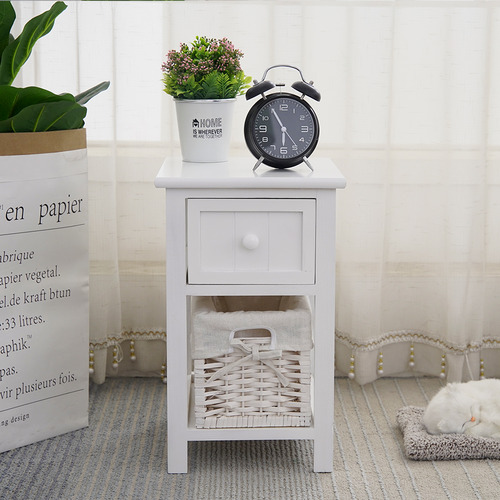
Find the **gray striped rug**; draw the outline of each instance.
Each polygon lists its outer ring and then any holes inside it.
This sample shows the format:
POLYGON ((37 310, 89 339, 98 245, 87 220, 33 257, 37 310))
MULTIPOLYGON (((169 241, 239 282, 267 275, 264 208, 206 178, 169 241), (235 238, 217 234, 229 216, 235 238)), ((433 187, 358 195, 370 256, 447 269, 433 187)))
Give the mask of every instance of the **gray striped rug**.
POLYGON ((167 475, 166 391, 160 380, 146 379, 108 379, 104 385, 90 387, 90 427, 12 451, 0 454, 0 498, 4 500, 156 499, 189 500, 264 500, 383 499, 491 499, 500 497, 500 461, 411 462, 405 458, 401 435, 395 421, 396 410, 405 405, 423 406, 441 385, 440 379, 384 379, 362 387, 346 379, 337 379, 335 387, 335 453, 333 474, 312 474, 312 444, 307 441, 289 441, 190 443, 190 473, 186 475, 167 475))

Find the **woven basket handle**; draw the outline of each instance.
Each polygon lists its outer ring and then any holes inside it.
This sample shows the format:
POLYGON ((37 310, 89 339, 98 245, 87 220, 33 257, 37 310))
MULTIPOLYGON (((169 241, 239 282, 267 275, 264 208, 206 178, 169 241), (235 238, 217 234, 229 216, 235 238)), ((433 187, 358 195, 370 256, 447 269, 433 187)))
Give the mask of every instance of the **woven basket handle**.
POLYGON ((230 344, 234 349, 238 347, 246 356, 230 364, 223 367, 213 374, 207 382, 210 383, 236 367, 243 364, 246 360, 251 359, 260 361, 274 371, 278 379, 283 386, 287 387, 290 383, 288 379, 274 364, 272 360, 282 356, 282 351, 275 349, 276 340, 276 336, 275 332, 272 328, 259 326, 251 328, 237 328, 230 333, 230 344), (263 346, 245 344, 241 337, 246 338, 261 338, 271 336, 271 344, 262 349, 263 346), (270 335, 263 335, 267 331, 270 335), (247 332, 243 336, 241 332, 247 332))
POLYGON ((234 346, 244 344, 241 339, 244 338, 270 338, 270 344, 264 349, 269 350, 274 350, 276 347, 276 333, 274 329, 270 327, 260 325, 253 327, 245 327, 237 328, 231 331, 229 337, 229 341, 230 345, 234 346))

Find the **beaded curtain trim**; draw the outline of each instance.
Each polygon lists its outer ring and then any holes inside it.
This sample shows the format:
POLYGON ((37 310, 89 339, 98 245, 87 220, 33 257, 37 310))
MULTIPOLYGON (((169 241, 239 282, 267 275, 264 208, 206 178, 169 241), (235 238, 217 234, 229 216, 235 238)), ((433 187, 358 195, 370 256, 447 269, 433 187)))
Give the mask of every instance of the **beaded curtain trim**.
POLYGON ((407 330, 396 331, 385 334, 378 338, 362 342, 352 340, 348 335, 341 331, 336 331, 336 340, 356 351, 369 351, 379 349, 384 346, 399 342, 416 342, 430 345, 451 353, 458 354, 463 353, 476 352, 486 348, 500 348, 500 338, 483 338, 481 342, 472 342, 463 346, 458 346, 436 338, 424 332, 407 330))
MULTIPOLYGON (((377 363, 377 375, 382 376, 384 372, 383 365, 383 356, 382 347, 402 342, 410 342, 408 365, 412 370, 416 367, 414 344, 419 343, 429 345, 437 348, 443 351, 441 356, 439 377, 443 379, 447 377, 447 365, 446 354, 463 354, 467 359, 467 354, 473 352, 479 352, 484 349, 492 349, 500 347, 500 339, 494 338, 484 338, 481 343, 471 343, 463 347, 452 345, 440 339, 436 339, 425 333, 414 331, 403 331, 391 332, 382 336, 376 340, 370 340, 366 342, 354 342, 347 335, 337 331, 336 336, 337 340, 351 349, 348 377, 353 380, 356 376, 355 366, 356 362, 356 352, 366 352, 378 350, 377 363)), ((485 379, 485 365, 484 360, 481 356, 479 368, 479 379, 485 379)))
MULTIPOLYGON (((351 379, 355 378, 355 353, 379 350, 377 361, 377 374, 382 376, 384 372, 383 367, 383 356, 382 347, 400 342, 410 342, 409 361, 408 366, 413 369, 415 365, 414 343, 421 343, 433 346, 442 350, 440 377, 445 379, 446 373, 446 352, 456 354, 466 354, 472 352, 476 352, 486 349, 500 348, 500 339, 489 337, 483 338, 482 342, 472 343, 465 346, 457 346, 435 338, 424 332, 407 330, 390 332, 375 340, 369 340, 365 342, 358 342, 354 341, 341 331, 336 331, 336 340, 351 348, 350 366, 348 375, 351 379)), ((166 340, 166 332, 158 330, 142 331, 125 331, 118 337, 112 337, 102 340, 95 340, 89 343, 89 373, 94 374, 94 359, 95 351, 112 348, 113 356, 113 367, 117 368, 119 363, 123 358, 122 343, 129 341, 129 356, 132 361, 136 361, 135 340, 166 340)), ((479 379, 485 378, 484 361, 481 357, 479 379)), ((160 377, 165 381, 166 377, 166 367, 163 363, 160 377)))
POLYGON ((96 350, 106 349, 113 346, 120 344, 126 341, 149 340, 166 340, 166 331, 155 331, 151 330, 149 331, 140 332, 134 331, 127 331, 123 332, 120 336, 116 337, 109 337, 105 339, 101 340, 94 340, 89 343, 89 348, 95 351, 96 350))
MULTIPOLYGON (((166 335, 165 331, 147 331, 141 332, 125 331, 118 337, 110 337, 104 340, 94 340, 89 343, 89 374, 92 375, 95 373, 95 350, 103 350, 112 349, 112 368, 117 369, 124 356, 121 344, 124 342, 129 342, 128 358, 133 362, 137 361, 137 356, 135 350, 135 342, 139 340, 166 340, 166 335)), ((166 365, 163 363, 160 374, 161 379, 166 383, 166 365)))
MULTIPOLYGON (((398 342, 416 342, 423 343, 437 347, 450 352, 456 353, 475 352, 487 348, 500 348, 500 339, 496 338, 483 338, 481 343, 471 343, 466 346, 457 346, 453 345, 424 333, 416 331, 407 330, 388 333, 375 340, 370 340, 366 342, 357 342, 352 340, 344 333, 340 331, 336 331, 336 339, 340 342, 354 350, 361 351, 368 351, 378 349, 383 346, 398 342)), ((107 348, 129 340, 166 340, 166 331, 155 331, 133 332, 126 331, 118 337, 109 337, 103 340, 94 340, 89 343, 89 348, 93 350, 107 349, 107 348)))

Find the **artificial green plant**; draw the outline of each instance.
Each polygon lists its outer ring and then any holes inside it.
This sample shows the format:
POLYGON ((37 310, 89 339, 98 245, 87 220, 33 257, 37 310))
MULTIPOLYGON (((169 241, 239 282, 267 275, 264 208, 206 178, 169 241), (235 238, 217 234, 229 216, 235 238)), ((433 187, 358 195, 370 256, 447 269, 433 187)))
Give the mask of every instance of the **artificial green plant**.
POLYGON ((179 50, 170 50, 167 55, 167 60, 162 64, 164 91, 177 99, 230 99, 242 94, 250 85, 251 77, 244 74, 239 61, 243 56, 243 52, 235 48, 231 41, 226 38, 218 39, 197 36, 190 46, 182 42, 179 50))
POLYGON ((33 132, 76 129, 83 127, 87 110, 83 105, 90 99, 108 87, 110 82, 104 82, 76 96, 68 93, 57 95, 47 90, 37 87, 16 88, 11 85, 23 65, 29 57, 36 42, 43 36, 50 32, 57 16, 63 12, 67 6, 62 2, 57 2, 47 11, 27 22, 21 34, 16 38, 12 35, 11 30, 16 17, 15 11, 10 1, 0 1, 0 133, 11 132, 33 132))

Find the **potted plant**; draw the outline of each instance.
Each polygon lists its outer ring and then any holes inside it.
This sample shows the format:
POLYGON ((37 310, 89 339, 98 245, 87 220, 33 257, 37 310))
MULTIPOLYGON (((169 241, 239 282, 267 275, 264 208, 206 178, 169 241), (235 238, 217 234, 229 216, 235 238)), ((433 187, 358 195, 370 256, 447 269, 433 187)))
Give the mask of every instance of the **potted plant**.
POLYGON ((240 65, 240 59, 244 56, 227 38, 217 39, 197 36, 190 46, 182 42, 178 51, 172 50, 168 52, 166 62, 162 64, 164 91, 174 98, 178 123, 182 154, 184 161, 201 162, 218 162, 227 160, 234 105, 237 96, 241 95, 250 85, 251 77, 245 75, 240 65))
POLYGON ((8 283, 8 298, 0 299, 1 313, 9 319, 1 318, 2 342, 14 349, 7 368, 1 370, 0 389, 6 388, 6 396, 0 400, 0 412, 5 420, 13 423, 3 432, 0 447, 1 452, 83 427, 88 426, 89 322, 88 172, 84 123, 86 102, 110 84, 105 82, 79 95, 64 94, 58 95, 38 87, 15 88, 11 84, 30 54, 36 41, 51 31, 55 18, 67 8, 63 2, 56 2, 50 9, 28 21, 17 39, 11 32, 16 15, 10 2, 0 1, 0 232, 2 273, 17 277, 8 283))

